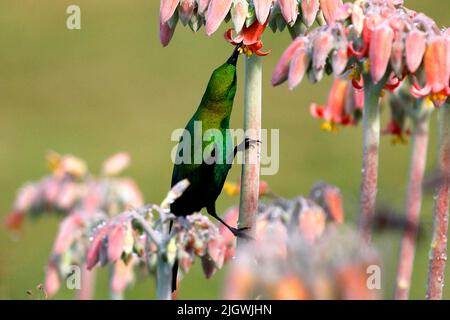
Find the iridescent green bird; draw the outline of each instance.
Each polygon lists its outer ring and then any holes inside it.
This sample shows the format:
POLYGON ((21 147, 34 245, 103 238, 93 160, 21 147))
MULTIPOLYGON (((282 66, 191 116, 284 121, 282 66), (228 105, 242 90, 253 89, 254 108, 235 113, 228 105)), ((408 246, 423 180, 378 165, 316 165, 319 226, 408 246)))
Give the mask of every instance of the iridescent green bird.
MULTIPOLYGON (((236 236, 245 237, 244 228, 237 229, 226 224, 216 213, 215 202, 222 190, 233 159, 237 152, 252 145, 255 141, 248 139, 236 147, 232 148, 231 137, 228 128, 237 86, 236 68, 239 52, 237 47, 230 58, 213 72, 210 79, 200 104, 194 114, 185 127, 185 134, 180 138, 173 172, 171 185, 173 186, 182 180, 186 179, 191 183, 185 191, 171 206, 171 212, 177 216, 186 216, 205 208, 209 214, 220 221, 236 236), (200 124, 203 134, 211 133, 209 141, 204 141, 201 136, 202 143, 195 143, 194 133, 200 124)), ((176 290, 176 282, 178 266, 177 261, 173 268, 172 291, 176 290)))

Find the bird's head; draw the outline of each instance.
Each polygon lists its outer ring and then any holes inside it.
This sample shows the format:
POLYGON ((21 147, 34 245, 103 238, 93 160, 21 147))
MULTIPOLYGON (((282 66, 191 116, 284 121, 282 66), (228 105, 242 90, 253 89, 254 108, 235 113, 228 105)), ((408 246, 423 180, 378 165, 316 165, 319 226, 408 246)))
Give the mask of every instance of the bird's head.
POLYGON ((226 99, 233 99, 236 92, 237 77, 236 76, 236 65, 239 55, 238 47, 236 47, 232 54, 229 58, 226 63, 215 69, 210 79, 207 90, 208 94, 208 99, 218 101, 226 99))

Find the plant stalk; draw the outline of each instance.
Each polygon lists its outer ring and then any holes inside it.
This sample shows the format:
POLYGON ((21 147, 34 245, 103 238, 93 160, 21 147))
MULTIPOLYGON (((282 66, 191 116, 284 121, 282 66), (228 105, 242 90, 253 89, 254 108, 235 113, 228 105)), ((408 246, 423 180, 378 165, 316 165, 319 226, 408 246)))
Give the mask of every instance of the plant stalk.
POLYGON ((447 103, 440 107, 439 113, 440 133, 440 142, 438 164, 440 176, 438 185, 434 199, 434 212, 433 235, 429 257, 430 256, 428 276, 427 299, 435 300, 442 299, 442 294, 444 282, 444 277, 447 254, 448 221, 449 217, 450 177, 450 104, 447 103))
POLYGON ((158 257, 156 274, 157 298, 159 300, 172 300, 171 282, 172 284, 172 267, 165 257, 160 254, 158 257))
POLYGON ((81 266, 81 285, 80 289, 76 293, 76 299, 79 300, 92 300, 94 299, 94 295, 96 278, 96 274, 95 270, 88 270, 85 264, 84 264, 82 265, 81 266))
MULTIPOLYGON (((255 224, 258 205, 260 170, 260 143, 256 143, 252 147, 245 151, 244 163, 242 168, 239 217, 239 227, 250 227, 249 235, 254 237, 255 233, 255 224)), ((262 98, 262 59, 255 54, 245 59, 245 85, 244 108, 244 129, 246 137, 255 140, 261 141, 261 120, 262 98)), ((237 243, 242 243, 245 239, 239 239, 237 243)))
POLYGON ((378 166, 379 154, 380 132, 380 111, 379 100, 382 88, 385 86, 380 84, 374 85, 369 75, 365 75, 364 80, 364 99, 363 122, 363 153, 362 174, 360 200, 360 209, 359 228, 361 236, 366 242, 370 242, 371 238, 371 226, 375 210, 377 190, 378 166))
POLYGON ((429 113, 425 112, 422 116, 414 121, 414 126, 412 139, 412 143, 409 181, 405 207, 407 223, 402 239, 397 273, 395 293, 395 299, 400 300, 405 300, 409 298, 410 287, 414 262, 416 240, 420 221, 420 214, 422 203, 422 190, 423 180, 426 164, 427 152, 429 136, 429 113))

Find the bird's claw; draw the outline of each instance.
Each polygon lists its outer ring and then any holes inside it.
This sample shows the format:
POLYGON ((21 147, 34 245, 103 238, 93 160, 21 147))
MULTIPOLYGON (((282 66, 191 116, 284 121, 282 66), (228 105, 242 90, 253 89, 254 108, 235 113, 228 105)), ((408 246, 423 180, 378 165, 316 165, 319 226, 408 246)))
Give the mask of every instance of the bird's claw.
POLYGON ((245 147, 246 150, 250 148, 250 147, 254 147, 256 144, 260 144, 262 142, 259 140, 249 138, 245 138, 245 139, 244 143, 245 147))
POLYGON ((250 229, 249 227, 237 228, 230 227, 230 231, 234 234, 233 235, 239 238, 245 239, 248 240, 255 240, 249 235, 248 235, 246 231, 250 229))

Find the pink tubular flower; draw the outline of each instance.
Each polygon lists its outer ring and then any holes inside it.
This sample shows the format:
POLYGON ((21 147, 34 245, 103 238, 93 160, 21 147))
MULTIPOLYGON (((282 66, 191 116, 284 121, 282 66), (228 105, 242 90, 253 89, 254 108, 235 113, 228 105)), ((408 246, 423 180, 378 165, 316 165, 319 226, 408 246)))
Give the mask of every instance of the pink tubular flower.
POLYGON ((426 47, 426 34, 420 30, 414 29, 407 35, 405 44, 406 48, 406 62, 408 69, 411 73, 415 73, 421 64, 426 47))
POLYGON ((335 15, 338 8, 343 4, 342 0, 320 0, 321 8, 323 12, 326 22, 329 24, 333 23, 335 19, 335 15))
POLYGON ((314 103, 310 105, 310 110, 313 117, 325 120, 321 127, 324 131, 335 131, 338 124, 345 126, 351 125, 356 123, 358 114, 354 112, 358 112, 362 109, 361 100, 356 96, 362 94, 351 86, 349 81, 345 79, 336 78, 330 91, 326 106, 318 105, 314 103))
POLYGON ((249 56, 253 54, 253 53, 259 56, 265 56, 269 54, 270 50, 266 52, 261 51, 263 44, 260 38, 265 29, 267 25, 267 21, 265 24, 261 24, 256 20, 252 25, 248 27, 244 26, 240 33, 236 37, 232 37, 233 29, 227 30, 224 36, 226 40, 235 46, 240 45, 239 51, 248 55, 249 56))
POLYGON ((369 55, 370 63, 370 69, 372 77, 372 82, 377 83, 381 80, 385 73, 387 68, 392 50, 392 45, 394 34, 393 30, 386 24, 382 24, 375 29, 372 33, 370 43, 370 51, 369 55))
POLYGON ((303 15, 303 21, 307 27, 309 27, 313 24, 316 19, 317 14, 320 8, 320 5, 319 0, 308 0, 306 1, 301 1, 301 8, 303 15))
POLYGON ((427 97, 437 106, 442 105, 450 94, 449 80, 450 78, 450 36, 446 36, 437 36, 429 40, 424 57, 424 64, 426 80, 426 84, 422 89, 416 81, 411 89, 411 94, 418 98, 429 96, 427 97))
POLYGON ((216 31, 219 27, 222 22, 225 18, 229 11, 233 2, 232 0, 211 0, 209 6, 207 13, 206 22, 206 32, 209 36, 216 31))
POLYGON ((167 46, 171 39, 175 30, 176 25, 180 20, 183 25, 189 26, 195 33, 204 23, 207 35, 211 35, 218 30, 221 24, 231 18, 235 30, 238 34, 244 26, 248 26, 257 20, 261 25, 269 23, 271 28, 274 32, 284 30, 286 26, 294 26, 299 19, 309 28, 315 20, 322 21, 324 17, 328 23, 332 23, 335 19, 337 10, 342 3, 342 0, 233 0, 161 0, 160 9, 160 40, 163 46, 167 46))
POLYGON ((272 83, 274 86, 280 84, 288 79, 289 68, 291 61, 296 54, 298 50, 306 50, 305 44, 307 43, 308 39, 305 37, 297 37, 288 47, 284 52, 281 57, 272 75, 272 83))

